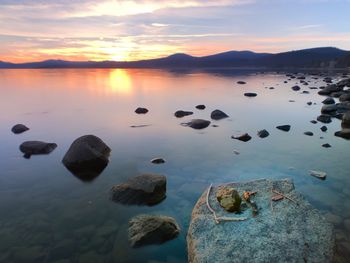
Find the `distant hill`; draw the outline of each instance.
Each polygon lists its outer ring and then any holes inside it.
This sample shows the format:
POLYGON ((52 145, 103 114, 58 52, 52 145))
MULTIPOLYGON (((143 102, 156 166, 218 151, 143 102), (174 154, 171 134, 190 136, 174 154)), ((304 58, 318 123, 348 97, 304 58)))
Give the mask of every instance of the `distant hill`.
POLYGON ((332 47, 321 47, 273 54, 267 53, 257 53, 250 51, 232 51, 201 57, 196 57, 181 53, 175 54, 162 58, 128 62, 106 61, 97 62, 89 61, 79 61, 49 60, 39 62, 26 63, 18 64, 0 62, 0 68, 213 68, 244 67, 266 67, 270 68, 297 67, 316 67, 334 65, 345 65, 349 60, 350 52, 332 47))

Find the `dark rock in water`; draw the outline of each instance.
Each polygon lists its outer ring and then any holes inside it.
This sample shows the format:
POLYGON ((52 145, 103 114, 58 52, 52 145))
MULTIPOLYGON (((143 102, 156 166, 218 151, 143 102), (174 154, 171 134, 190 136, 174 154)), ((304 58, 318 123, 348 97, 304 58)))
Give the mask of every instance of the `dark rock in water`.
POLYGON ((335 104, 335 100, 333 98, 329 97, 322 101, 323 104, 335 104))
POLYGON ((308 136, 313 136, 313 133, 309 131, 303 133, 308 136))
POLYGON ((348 79, 344 79, 340 81, 336 84, 338 87, 342 87, 343 88, 347 86, 348 87, 350 87, 350 78, 346 78, 348 79))
POLYGON ((337 105, 332 104, 330 105, 324 105, 321 109, 321 113, 326 114, 331 114, 337 111, 337 105))
POLYGON ((337 92, 332 92, 329 96, 336 98, 340 98, 344 93, 341 91, 337 92))
POLYGON ((214 120, 219 120, 229 117, 228 115, 220 110, 216 109, 218 110, 214 110, 211 114, 211 118, 214 120))
POLYGON ((327 83, 332 83, 332 78, 331 77, 327 77, 322 80, 327 83))
POLYGON ((350 93, 346 93, 342 94, 339 98, 340 103, 341 102, 350 101, 350 93))
POLYGON ((139 107, 135 110, 135 113, 140 114, 146 114, 148 111, 148 109, 139 107))
POLYGON ((219 188, 216 194, 217 201, 220 203, 220 206, 229 212, 236 212, 236 213, 240 212, 241 204, 242 200, 239 194, 235 189, 231 188, 221 187, 223 188, 219 188))
POLYGON ((29 130, 29 128, 22 124, 17 124, 13 126, 11 130, 14 134, 19 134, 24 132, 28 130, 29 130))
POLYGON ((20 151, 24 153, 24 157, 26 158, 30 158, 32 154, 33 155, 38 155, 47 154, 51 153, 55 148, 56 150, 57 144, 55 143, 49 143, 41 141, 26 141, 21 144, 19 148, 20 148, 20 151))
POLYGON ((350 138, 350 129, 343 129, 340 131, 335 132, 334 136, 335 134, 335 136, 343 138, 349 140, 350 138))
POLYGON ((342 117, 342 124, 341 122, 342 127, 349 128, 350 128, 350 111, 349 111, 345 113, 344 113, 342 117))
POLYGON ((350 102, 343 102, 335 104, 337 105, 337 112, 342 113, 346 113, 344 112, 350 111, 350 102))
POLYGON ((269 87, 270 90, 276 89, 273 87, 269 87))
POLYGON ((188 111, 179 110, 174 113, 174 114, 177 118, 181 118, 185 116, 191 115, 194 113, 190 111, 188 111))
POLYGON ((204 110, 206 107, 207 106, 200 104, 202 105, 197 105, 196 108, 200 110, 204 110))
POLYGON ((238 81, 237 84, 246 84, 246 82, 242 81, 238 81))
POLYGON ((326 123, 330 123, 332 122, 331 117, 332 116, 322 114, 318 116, 317 119, 319 122, 326 123))
POLYGON ((216 127, 214 128, 219 127, 219 125, 213 124, 212 127, 216 127))
POLYGON ((280 130, 288 132, 290 130, 291 126, 289 125, 282 125, 275 127, 280 130))
POLYGON ((124 204, 133 205, 149 205, 149 206, 157 204, 166 198, 166 177, 162 175, 150 174, 145 174, 137 176, 131 178, 125 183, 119 184, 112 187, 111 191, 111 195, 110 199, 116 202, 124 204))
POLYGON ((303 91, 302 94, 309 94, 311 92, 307 91, 303 91))
POLYGON ((264 138, 265 138, 269 136, 269 132, 267 130, 263 129, 263 130, 258 131, 257 135, 259 136, 257 137, 264 138))
POLYGON ((296 86, 298 85, 292 87, 293 92, 294 91, 299 91, 301 89, 300 86, 296 86))
POLYGON ((161 164, 165 163, 165 160, 162 158, 155 158, 151 160, 151 163, 156 164, 161 164))
POLYGON ((310 100, 308 103, 307 101, 307 105, 310 105, 308 106, 312 105, 312 103, 310 100))
POLYGON ((236 139, 241 141, 246 142, 250 140, 251 140, 252 137, 247 133, 244 134, 239 136, 234 137, 236 136, 231 136, 232 139, 236 139))
POLYGON ((329 129, 325 126, 323 126, 319 129, 321 129, 321 131, 325 132, 329 129))
POLYGON ((325 148, 330 148, 332 146, 328 143, 324 144, 321 146, 325 148))
POLYGON ((302 80, 306 79, 305 78, 305 76, 300 76, 298 77, 297 78, 297 79, 302 80))
POLYGON ((108 165, 109 157, 111 150, 101 139, 93 135, 86 135, 78 138, 73 142, 63 158, 62 162, 66 167, 70 171, 76 176, 83 181, 91 181, 97 177, 104 169, 108 165))
POLYGON ((289 100, 289 102, 295 102, 295 100, 289 100))
POLYGON ((199 119, 194 119, 189 122, 187 123, 182 123, 183 126, 187 126, 192 128, 195 129, 202 129, 207 128, 210 124, 211 122, 207 120, 199 119))
POLYGON ((257 195, 252 197, 260 212, 254 218, 250 208, 241 211, 239 215, 233 214, 223 210, 215 197, 219 187, 212 187, 210 193, 206 189, 194 207, 187 235, 188 262, 195 263, 207 263, 258 262, 317 262, 324 263, 332 262, 335 250, 335 236, 332 224, 325 219, 322 214, 310 205, 303 196, 295 190, 291 180, 270 180, 266 179, 240 183, 230 183, 222 186, 234 188, 240 195, 245 191, 257 191, 257 195), (273 204, 273 211, 271 207, 271 188, 297 201, 298 206, 285 198, 273 204), (234 222, 226 222, 222 221, 218 224, 214 221, 212 212, 207 208, 207 195, 208 202, 219 218, 225 217, 238 220, 234 222))
POLYGON ((339 92, 343 90, 343 87, 340 87, 334 84, 327 86, 323 88, 323 89, 318 92, 319 95, 329 95, 334 92, 339 92))
POLYGON ((311 87, 309 87, 309 89, 314 90, 319 88, 313 86, 311 87))
POLYGON ((169 217, 165 216, 145 215, 139 215, 129 220, 129 230, 128 228, 129 236, 129 241, 132 248, 140 247, 145 245, 160 244, 177 237, 180 231, 180 228, 174 218, 169 217))
POLYGON ((309 121, 313 124, 317 124, 317 122, 318 121, 314 120, 309 121))
POLYGON ((248 92, 249 93, 244 93, 244 96, 249 97, 255 97, 258 95, 256 93, 248 92))

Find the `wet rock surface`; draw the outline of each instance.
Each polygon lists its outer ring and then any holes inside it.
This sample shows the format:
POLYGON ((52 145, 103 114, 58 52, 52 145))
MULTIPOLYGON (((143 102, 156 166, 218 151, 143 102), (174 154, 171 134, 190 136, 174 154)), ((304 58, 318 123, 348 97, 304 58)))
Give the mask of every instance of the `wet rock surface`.
POLYGON ((291 126, 289 125, 279 125, 281 126, 277 126, 276 128, 283 131, 288 132, 291 128, 291 126))
POLYGON ((24 153, 24 157, 26 158, 30 158, 32 154, 33 155, 39 155, 48 154, 50 153, 57 148, 57 144, 55 143, 49 143, 41 141, 26 141, 21 144, 20 147, 19 146, 21 152, 24 153))
POLYGON ((22 124, 17 124, 13 126, 11 130, 14 134, 20 134, 30 129, 26 126, 22 124))
POLYGON ((202 129, 207 128, 210 124, 211 122, 207 120, 201 119, 194 119, 189 122, 187 123, 182 123, 183 126, 187 126, 192 128, 195 129, 202 129))
POLYGON ((91 181, 97 177, 104 169, 108 165, 109 157, 111 150, 101 139, 94 135, 85 135, 78 138, 73 142, 63 158, 62 162, 66 167, 70 171, 76 176, 80 179, 84 181, 91 181))
POLYGON ((129 221, 129 242, 131 246, 135 248, 147 245, 160 244, 177 237, 180 231, 180 228, 175 219, 171 217, 166 216, 148 215, 140 215, 133 218, 129 221))
POLYGON ((135 113, 140 114, 144 114, 148 113, 149 110, 146 108, 138 107, 135 111, 135 113))
POLYGON ((175 117, 180 118, 191 115, 194 113, 190 111, 177 110, 179 111, 177 111, 174 113, 175 117))
POLYGON ((232 139, 240 140, 241 141, 246 142, 252 139, 252 137, 247 133, 237 136, 231 136, 232 139))
POLYGON ((257 137, 264 138, 265 138, 269 136, 269 132, 267 130, 263 129, 263 130, 258 131, 257 135, 259 136, 257 137))
POLYGON ((214 110, 211 114, 211 118, 214 120, 219 120, 229 117, 227 114, 222 111, 217 109, 218 110, 214 110))
POLYGON ((115 202, 130 205, 154 205, 159 203, 166 198, 166 178, 164 175, 150 174, 144 174, 130 178, 127 182, 113 186, 110 192, 110 199, 115 202))
POLYGON ((239 193, 246 191, 258 191, 254 199, 259 211, 257 216, 253 217, 250 211, 244 211, 239 215, 226 212, 216 200, 217 187, 213 187, 208 199, 211 206, 216 212, 218 217, 247 217, 248 220, 232 222, 227 221, 216 224, 206 204, 207 190, 202 194, 192 212, 192 217, 187 235, 188 259, 190 263, 218 262, 222 263, 243 262, 332 262, 333 258, 335 245, 333 228, 331 224, 298 193, 294 190, 294 186, 291 180, 267 180, 263 179, 244 183, 232 183, 223 186, 235 188, 239 193), (292 198, 300 205, 297 205, 285 198, 273 203, 273 212, 271 208, 271 189, 274 189, 292 198))

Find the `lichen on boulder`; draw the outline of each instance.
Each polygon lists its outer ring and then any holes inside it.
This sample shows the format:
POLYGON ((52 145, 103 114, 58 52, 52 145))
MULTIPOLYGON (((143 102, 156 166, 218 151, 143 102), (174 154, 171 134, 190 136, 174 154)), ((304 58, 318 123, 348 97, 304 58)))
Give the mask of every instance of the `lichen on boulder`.
POLYGON ((217 191, 216 195, 217 199, 220 204, 222 208, 229 212, 240 212, 240 208, 242 200, 239 194, 235 189, 231 188, 222 187, 217 191))

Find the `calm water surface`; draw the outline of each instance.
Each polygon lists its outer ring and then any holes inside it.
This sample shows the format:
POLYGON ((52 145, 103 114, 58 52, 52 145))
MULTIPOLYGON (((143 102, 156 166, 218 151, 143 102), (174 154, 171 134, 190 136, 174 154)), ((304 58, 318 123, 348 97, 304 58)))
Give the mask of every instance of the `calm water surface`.
MULTIPOLYGON (((319 115, 322 97, 304 85, 302 90, 309 90, 311 94, 301 94, 290 89, 298 80, 293 80, 285 85, 286 75, 276 73, 222 72, 216 73, 186 72, 171 72, 155 70, 85 69, 0 70, 0 141, 0 262, 53 262, 57 263, 90 262, 168 262, 172 263, 187 262, 186 233, 189 224, 191 211, 198 198, 210 183, 221 183, 262 178, 293 178, 297 189, 336 226, 339 262, 345 262, 350 253, 350 164, 348 160, 350 142, 333 136, 340 127, 340 121, 335 119, 324 134, 319 128, 324 124, 309 123, 319 115), (112 149, 110 163, 100 176, 90 183, 83 182, 69 172, 61 163, 61 159, 74 139, 85 134, 94 134, 103 139, 112 149), (161 204, 151 207, 123 206, 109 201, 109 188, 139 173, 158 173, 166 175, 168 182, 167 197, 161 204), (127 240, 127 227, 129 218, 142 213, 159 214, 175 217, 183 230, 178 238, 162 245, 131 249, 127 240), (18 147, 25 140, 40 140, 58 143, 58 148, 49 155, 24 159, 18 147), (193 118, 210 119, 210 111, 219 108, 231 116, 227 119, 212 122, 218 126, 198 131, 179 125, 193 118), (15 123, 23 123, 30 127, 29 131, 19 135, 12 134, 10 130, 15 123), (325 171, 328 175, 326 180, 322 181, 308 175, 309 169, 325 171), (231 135, 237 135, 247 132, 254 138, 246 143, 230 139, 231 135), (172 116, 178 109, 194 111, 194 115, 179 119, 172 116), (261 139, 255 135, 259 129, 266 129, 271 133, 267 139, 261 139), (277 130, 275 126, 289 123, 293 128, 288 133, 277 130), (150 159, 161 156, 168 162, 161 165, 150 164, 150 159), (140 106, 149 108, 149 114, 137 115, 133 111, 140 106), (243 97, 244 92, 258 92, 257 98, 243 97), (195 109, 196 104, 204 104, 208 107, 202 111, 195 109), (131 128, 130 125, 151 125, 143 128, 131 128), (305 131, 315 132, 313 137, 304 136, 305 131), (333 148, 326 149, 320 146, 329 142, 333 148), (235 84, 239 80, 247 81, 246 85, 235 84), (308 101, 314 101, 317 105, 307 106, 308 101)), ((320 86, 325 84, 309 76, 310 86, 320 86)))

